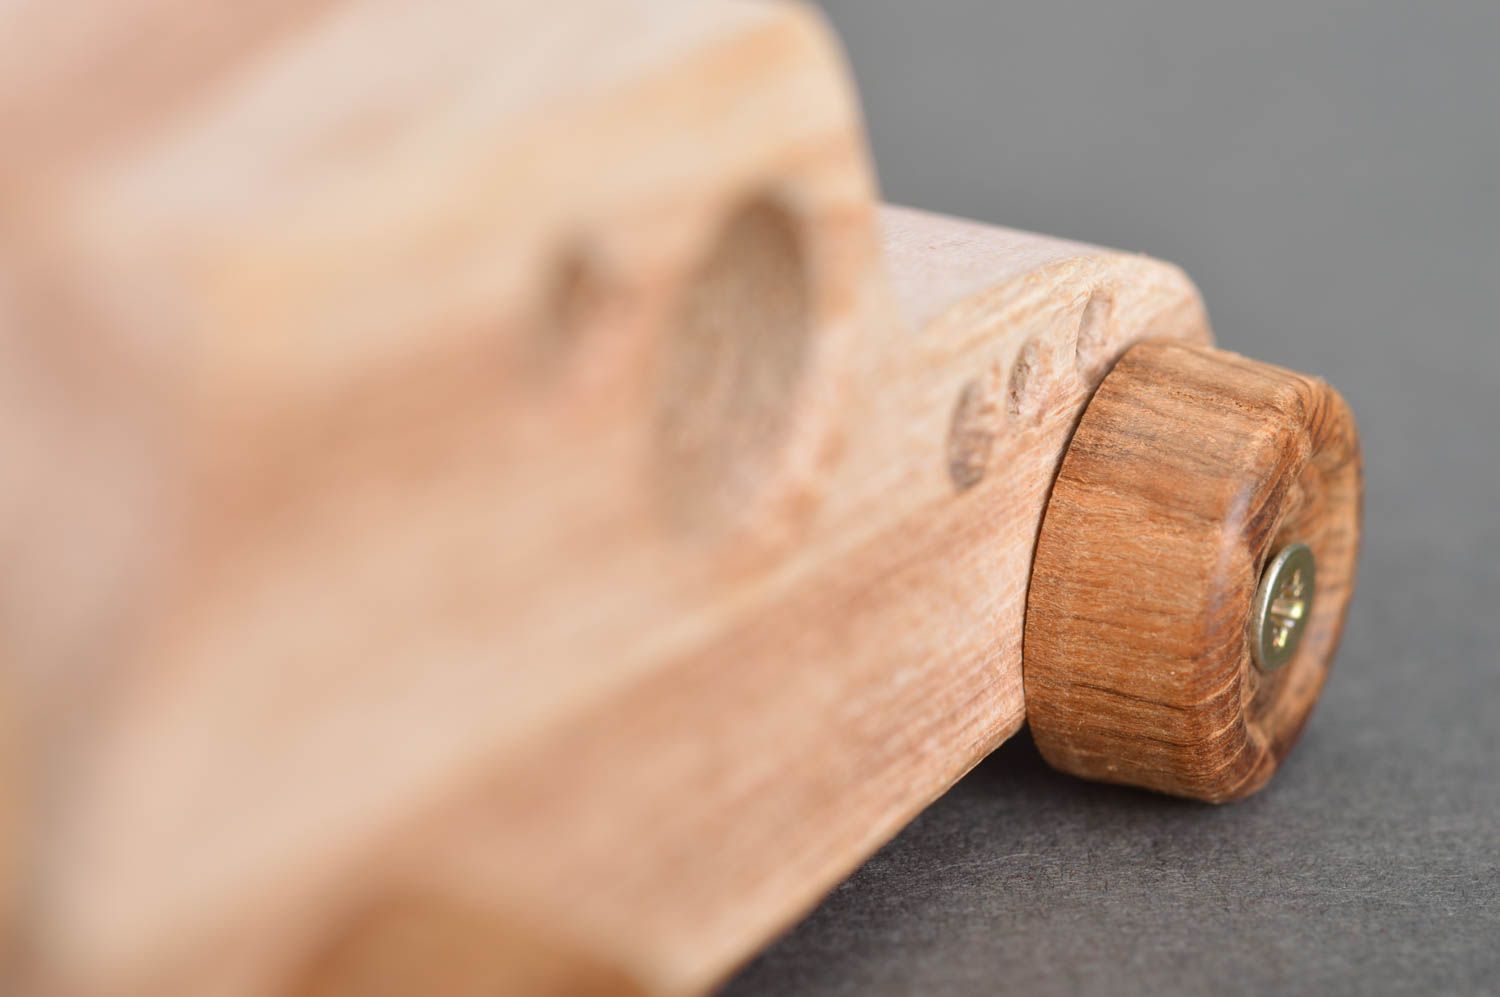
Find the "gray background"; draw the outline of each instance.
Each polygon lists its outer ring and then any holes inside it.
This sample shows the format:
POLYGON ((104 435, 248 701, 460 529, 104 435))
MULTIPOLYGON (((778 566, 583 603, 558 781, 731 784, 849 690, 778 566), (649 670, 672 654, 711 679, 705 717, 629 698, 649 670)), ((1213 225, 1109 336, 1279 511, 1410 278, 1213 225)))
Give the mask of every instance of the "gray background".
POLYGON ((1264 794, 1220 809, 1075 781, 1047 770, 1024 735, 998 751, 729 985, 730 993, 1500 992, 1500 345, 1496 315, 1500 244, 1500 4, 1154 3, 1079 5, 849 1, 827 4, 859 83, 887 200, 1149 253, 1183 263, 1204 291, 1221 345, 1327 377, 1347 395, 1362 425, 1367 463, 1366 538, 1358 591, 1335 672, 1301 746, 1264 794))

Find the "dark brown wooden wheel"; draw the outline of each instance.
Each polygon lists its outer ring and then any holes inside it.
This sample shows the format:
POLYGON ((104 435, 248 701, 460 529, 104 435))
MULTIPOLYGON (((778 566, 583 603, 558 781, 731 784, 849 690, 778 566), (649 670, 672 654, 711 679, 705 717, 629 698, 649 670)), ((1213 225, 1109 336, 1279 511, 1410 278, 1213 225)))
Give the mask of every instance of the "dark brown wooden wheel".
POLYGON ((1023 663, 1027 714, 1037 745, 1051 765, 1076 775, 1212 801, 1240 798, 1263 786, 1294 744, 1325 682, 1353 589, 1359 536, 1362 481, 1357 429, 1346 403, 1322 380, 1209 348, 1150 341, 1132 348, 1108 375, 1081 419, 1056 480, 1039 538, 1029 592, 1023 663))

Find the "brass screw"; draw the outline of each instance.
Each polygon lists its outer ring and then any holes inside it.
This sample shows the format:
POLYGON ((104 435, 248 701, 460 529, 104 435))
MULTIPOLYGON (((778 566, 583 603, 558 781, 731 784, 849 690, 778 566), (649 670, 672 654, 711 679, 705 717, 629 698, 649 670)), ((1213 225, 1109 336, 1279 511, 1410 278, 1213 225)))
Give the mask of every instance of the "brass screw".
POLYGON ((1271 671, 1284 665, 1294 654, 1310 618, 1315 591, 1315 561, 1311 550, 1305 543, 1295 542, 1281 549, 1266 566, 1257 589, 1252 620, 1252 654, 1256 665, 1264 671, 1271 671))

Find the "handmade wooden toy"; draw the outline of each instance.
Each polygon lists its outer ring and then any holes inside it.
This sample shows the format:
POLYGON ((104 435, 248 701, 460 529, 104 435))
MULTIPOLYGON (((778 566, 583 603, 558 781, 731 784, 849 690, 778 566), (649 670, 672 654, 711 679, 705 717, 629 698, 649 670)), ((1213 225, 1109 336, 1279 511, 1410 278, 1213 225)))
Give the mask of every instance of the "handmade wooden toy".
POLYGON ((1074 774, 1220 802, 1262 787, 1292 745, 1323 685, 1353 585, 1361 489, 1358 437, 1347 406, 1320 380, 1213 349, 1200 294, 1178 268, 1146 257, 879 205, 855 98, 829 31, 809 9, 779 4, 333 0, 239 4, 118 0, 89 9, 25 0, 0 11, 0 452, 5 453, 0 579, 8 992, 87 994, 701 992, 723 979, 1026 721, 1049 762, 1074 774))

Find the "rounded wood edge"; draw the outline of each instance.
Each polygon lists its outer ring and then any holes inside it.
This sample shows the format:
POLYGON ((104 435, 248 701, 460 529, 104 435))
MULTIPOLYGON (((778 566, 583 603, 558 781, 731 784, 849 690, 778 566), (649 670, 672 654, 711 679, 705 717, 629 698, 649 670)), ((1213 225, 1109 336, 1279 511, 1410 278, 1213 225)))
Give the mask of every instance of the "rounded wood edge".
POLYGON ((1327 677, 1353 589, 1361 517, 1361 462, 1356 425, 1344 400, 1323 381, 1211 348, 1149 341, 1133 347, 1105 378, 1078 426, 1058 474, 1039 536, 1028 598, 1022 667, 1028 717, 1037 744, 1049 764, 1075 775, 1216 802, 1244 797, 1264 785, 1296 742, 1327 677), (1268 559, 1295 540, 1310 545, 1316 560, 1316 595, 1300 646, 1285 667, 1264 673, 1252 663, 1250 622, 1255 591, 1268 559))

